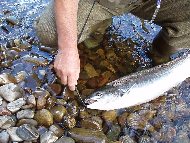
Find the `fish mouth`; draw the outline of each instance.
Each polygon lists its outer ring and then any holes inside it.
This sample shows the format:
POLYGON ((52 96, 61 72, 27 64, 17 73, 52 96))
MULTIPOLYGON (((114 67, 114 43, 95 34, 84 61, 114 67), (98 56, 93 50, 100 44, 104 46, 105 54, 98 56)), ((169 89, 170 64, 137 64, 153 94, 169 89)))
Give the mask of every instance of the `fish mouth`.
POLYGON ((85 102, 85 104, 90 105, 93 103, 97 102, 97 100, 93 99, 87 99, 83 102, 85 102))

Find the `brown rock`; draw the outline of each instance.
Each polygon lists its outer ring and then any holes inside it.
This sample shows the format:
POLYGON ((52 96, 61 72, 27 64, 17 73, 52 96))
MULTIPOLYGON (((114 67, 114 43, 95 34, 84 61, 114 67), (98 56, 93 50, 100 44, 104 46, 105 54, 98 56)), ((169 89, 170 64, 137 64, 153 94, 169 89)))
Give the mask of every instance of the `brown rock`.
POLYGON ((37 109, 39 110, 43 109, 46 103, 46 98, 43 96, 39 96, 37 100, 37 109))
POLYGON ((96 88, 98 86, 99 82, 98 77, 96 76, 91 78, 87 81, 86 85, 91 88, 96 88))
POLYGON ((9 74, 7 73, 3 73, 1 74, 0 75, 0 85, 2 85, 10 83, 15 83, 16 85, 17 82, 15 78, 9 74))
POLYGON ((63 118, 62 122, 63 124, 67 129, 71 129, 72 128, 76 125, 76 121, 74 117, 70 115, 65 115, 63 118))
POLYGON ((103 122, 101 118, 97 116, 93 116, 90 118, 86 118, 81 120, 79 124, 80 124, 80 126, 84 128, 91 129, 99 131, 103 130, 102 129, 102 122, 103 122))
POLYGON ((74 142, 82 142, 97 143, 108 143, 107 137, 106 136, 103 132, 99 131, 89 130, 91 129, 78 128, 74 128, 70 130, 69 129, 68 135, 76 141, 74 142))
POLYGON ((46 86, 48 90, 53 96, 57 96, 59 93, 60 95, 60 93, 62 89, 61 85, 59 84, 49 84, 46 86))
POLYGON ((49 109, 55 105, 56 101, 57 100, 55 96, 51 96, 46 100, 46 105, 44 106, 48 109, 49 109))
POLYGON ((67 112, 66 108, 62 105, 57 105, 53 107, 49 110, 50 112, 53 116, 55 122, 60 123, 61 123, 62 119, 66 114, 67 112))
POLYGON ((65 130, 62 128, 57 124, 54 124, 50 126, 49 131, 51 131, 59 138, 65 134, 65 130))
POLYGON ((117 111, 115 110, 111 110, 109 111, 103 111, 102 114, 104 120, 112 122, 116 119, 117 115, 117 111))
POLYGON ((48 110, 44 109, 43 109, 39 111, 35 114, 34 119, 35 120, 39 123, 37 124, 40 125, 49 126, 53 124, 53 116, 48 110))
POLYGON ((95 76, 100 76, 98 74, 92 65, 88 63, 89 64, 86 64, 84 68, 90 78, 94 77, 95 76))
POLYGON ((70 115, 75 117, 78 116, 79 112, 79 106, 76 100, 71 100, 73 101, 68 102, 67 106, 67 110, 70 115))
POLYGON ((127 119, 127 118, 129 114, 130 113, 126 112, 124 113, 118 117, 118 121, 120 125, 124 127, 126 125, 127 119))
POLYGON ((6 115, 10 116, 12 113, 7 109, 1 106, 0 107, 0 116, 6 115))

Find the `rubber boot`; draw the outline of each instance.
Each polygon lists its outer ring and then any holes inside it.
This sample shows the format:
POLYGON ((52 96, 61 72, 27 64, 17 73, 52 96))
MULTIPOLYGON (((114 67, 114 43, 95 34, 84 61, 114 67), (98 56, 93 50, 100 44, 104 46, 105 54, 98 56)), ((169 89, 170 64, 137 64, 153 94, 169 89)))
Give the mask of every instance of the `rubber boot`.
POLYGON ((147 51, 147 56, 152 59, 152 61, 154 65, 155 66, 160 64, 165 63, 170 61, 170 55, 171 55, 180 51, 181 49, 182 51, 182 48, 178 48, 168 45, 170 44, 165 43, 167 42, 163 39, 162 32, 161 30, 156 37, 155 37, 153 41, 151 50, 149 51, 147 51))

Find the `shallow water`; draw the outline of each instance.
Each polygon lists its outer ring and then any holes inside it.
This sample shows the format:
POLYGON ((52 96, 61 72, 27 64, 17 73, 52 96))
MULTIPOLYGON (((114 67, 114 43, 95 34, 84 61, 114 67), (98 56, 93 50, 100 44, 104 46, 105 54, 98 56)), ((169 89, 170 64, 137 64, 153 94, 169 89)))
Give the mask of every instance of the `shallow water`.
MULTIPOLYGON (((38 86, 43 88, 45 84, 49 83, 53 83, 57 78, 54 72, 51 67, 54 56, 50 53, 39 50, 40 45, 35 34, 33 27, 33 20, 38 17, 47 5, 50 0, 13 0, 10 2, 4 0, 0 0, 0 27, 8 24, 5 20, 6 16, 12 15, 17 17, 22 21, 19 25, 12 27, 8 32, 0 28, 0 45, 6 45, 12 40, 19 38, 23 41, 27 41, 29 36, 29 38, 34 37, 31 45, 31 49, 20 52, 21 58, 16 59, 12 62, 12 66, 5 68, 1 68, 0 74, 5 72, 15 76, 18 72, 23 71, 27 72, 27 76, 23 82, 18 83, 21 87, 33 90, 34 92, 38 86), (29 62, 25 62, 20 59, 26 55, 30 55, 43 57, 48 60, 48 66, 37 66, 34 64, 29 62), (41 74, 41 71, 45 72, 45 74, 41 74)), ((105 35, 106 46, 102 42, 100 47, 104 46, 109 48, 117 54, 117 58, 124 51, 125 54, 129 54, 125 51, 131 51, 131 57, 129 58, 130 62, 124 62, 121 72, 118 70, 115 75, 117 77, 152 66, 152 62, 145 54, 147 49, 149 49, 154 38, 161 28, 157 25, 151 24, 147 21, 143 21, 137 18, 131 14, 125 14, 125 15, 113 18, 113 23, 108 29, 105 35), (123 45, 117 47, 116 43, 123 45)), ((182 125, 189 121, 189 114, 187 114, 185 109, 189 109, 190 105, 189 104, 190 99, 189 98, 190 92, 189 88, 190 84, 190 80, 187 80, 181 84, 183 85, 169 92, 171 95, 175 92, 177 92, 177 97, 160 97, 159 101, 157 99, 149 103, 141 105, 138 109, 126 109, 122 111, 118 112, 119 115, 126 111, 130 113, 133 112, 130 110, 138 111, 138 115, 141 110, 145 110, 149 109, 156 110, 156 114, 154 118, 158 117, 163 118, 164 122, 160 126, 171 123, 172 127, 179 126, 175 128, 177 133, 179 130, 183 130, 181 126, 182 125), (166 120, 169 118, 165 112, 161 112, 161 110, 168 111, 166 110, 171 110, 175 107, 178 107, 177 111, 176 111, 179 116, 171 119, 172 120, 166 120), (179 107, 181 105, 177 103, 184 102, 185 106, 179 107), (162 99, 164 99, 164 103, 162 103, 162 99), (184 107, 184 110, 179 109, 184 107)), ((136 134, 134 132, 139 132, 142 133, 142 130, 134 129, 136 130, 132 133, 136 135, 135 138, 139 138, 139 134, 140 133, 136 134)), ((126 124, 126 128, 121 131, 120 135, 126 134, 125 129, 130 126, 126 124)), ((154 119, 151 119, 150 123, 156 128, 154 119)), ((94 67, 98 69, 95 62, 89 60, 94 67)), ((90 52, 93 59, 93 54, 97 49, 92 49, 90 52)), ((81 55, 82 57, 88 55, 84 51, 84 55, 81 55)), ((187 129, 186 134, 189 135, 189 130, 187 129)), ((138 124, 142 123, 139 119, 138 124)), ((146 131, 145 127, 144 131, 146 131)), ((147 133, 148 135, 151 133, 147 133)))

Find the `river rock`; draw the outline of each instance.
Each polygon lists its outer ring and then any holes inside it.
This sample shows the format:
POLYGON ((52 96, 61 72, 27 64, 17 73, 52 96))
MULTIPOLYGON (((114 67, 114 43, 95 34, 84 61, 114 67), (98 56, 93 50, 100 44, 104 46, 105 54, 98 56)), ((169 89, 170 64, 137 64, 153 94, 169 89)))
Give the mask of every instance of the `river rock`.
POLYGON ((6 130, 2 130, 0 133, 0 143, 8 143, 9 139, 9 135, 7 131, 6 130))
POLYGON ((72 138, 63 136, 54 143, 75 143, 75 142, 72 138))
POLYGON ((84 68, 89 77, 91 78, 95 76, 99 76, 99 75, 91 64, 88 63, 87 66, 86 64, 84 68))
POLYGON ((39 110, 43 109, 46 103, 46 98, 43 96, 39 96, 37 100, 37 109, 39 110))
POLYGON ((67 104, 67 102, 63 99, 56 99, 56 104, 66 106, 67 104))
POLYGON ((34 119, 35 120, 39 123, 37 124, 40 125, 49 126, 53 124, 53 116, 48 110, 44 109, 43 109, 39 111, 35 114, 34 119))
POLYGON ((23 57, 22 58, 23 61, 33 63, 39 66, 47 66, 48 62, 48 60, 42 57, 40 57, 32 56, 34 57, 27 55, 23 57))
POLYGON ((57 100, 55 96, 51 96, 46 100, 46 104, 45 106, 48 110, 49 109, 54 106, 57 100))
POLYGON ((17 79, 17 83, 18 83, 24 80, 27 74, 25 71, 21 71, 19 72, 15 75, 16 81, 17 79))
POLYGON ((64 116, 62 120, 63 125, 68 129, 70 129, 74 127, 76 125, 76 121, 74 117, 72 116, 67 114, 67 115, 64 116))
POLYGON ((7 109, 11 111, 13 113, 14 113, 20 110, 23 105, 25 105, 26 102, 24 98, 20 98, 7 104, 7 109))
POLYGON ((175 137, 174 142, 175 143, 189 143, 190 141, 190 140, 187 135, 186 133, 181 130, 177 133, 176 139, 175 137))
POLYGON ((131 139, 129 135, 124 135, 126 136, 121 136, 119 140, 123 143, 138 143, 132 139, 131 139))
POLYGON ((108 141, 106 135, 101 131, 97 131, 88 129, 80 128, 74 128, 68 131, 68 136, 69 136, 75 140, 75 142, 83 142, 98 143, 108 143, 108 141))
POLYGON ((3 73, 1 74, 0 75, 0 85, 2 85, 11 83, 15 83, 16 85, 17 82, 15 78, 9 74, 7 73, 3 73))
POLYGON ((3 99, 0 95, 0 106, 1 106, 3 102, 3 99))
POLYGON ((147 135, 143 135, 145 136, 141 136, 138 140, 138 143, 151 143, 151 138, 147 135))
POLYGON ((12 83, 8 84, 7 84, 0 87, 0 96, 2 97, 6 100, 10 102, 11 102, 17 99, 22 97, 24 92, 23 89, 16 85, 12 83))
POLYGON ((60 93, 62 89, 61 85, 59 84, 48 84, 46 87, 50 93, 54 96, 57 96, 59 93, 60 95, 60 93))
POLYGON ((17 113, 17 119, 20 119, 18 120, 23 119, 32 119, 34 116, 34 111, 30 109, 25 109, 27 110, 22 110, 18 112, 17 113))
POLYGON ((49 131, 51 131, 59 138, 65 134, 65 132, 64 128, 60 127, 58 124, 54 124, 50 126, 49 131))
POLYGON ((62 118, 67 114, 67 112, 66 108, 62 105, 57 105, 55 106, 54 106, 49 110, 50 112, 53 116, 55 122, 60 123, 62 122, 62 118))
POLYGON ((20 45, 20 47, 19 48, 23 50, 25 49, 29 49, 33 46, 32 45, 25 41, 20 45))
POLYGON ((29 124, 35 127, 38 125, 37 121, 33 119, 21 119, 21 121, 20 119, 16 125, 18 127, 19 127, 24 124, 29 124))
POLYGON ((1 63, 1 68, 7 68, 12 66, 12 61, 11 60, 7 60, 2 62, 1 63))
POLYGON ((20 19, 18 17, 12 16, 10 16, 6 18, 6 21, 14 25, 19 25, 20 23, 20 19))
POLYGON ((21 39, 19 38, 15 39, 14 38, 14 43, 16 46, 20 46, 21 42, 21 39))
POLYGON ((3 115, 5 116, 0 116, 0 128, 3 129, 7 129, 7 128, 15 126, 16 122, 16 117, 15 116, 11 116, 3 115))
POLYGON ((7 129, 8 134, 9 132, 10 140, 13 142, 21 142, 24 140, 22 139, 16 134, 16 129, 17 131, 18 127, 11 127, 7 129))
POLYGON ((27 98, 26 102, 28 105, 32 104, 34 108, 36 105, 36 100, 34 96, 35 95, 29 95, 27 98))
POLYGON ((127 119, 127 118, 129 114, 130 113, 126 112, 124 113, 119 116, 118 115, 118 120, 119 124, 123 127, 126 125, 127 119))
POLYGON ((108 111, 103 111, 102 114, 104 120, 112 122, 117 118, 117 111, 115 110, 112 110, 108 111))
POLYGON ((116 124, 117 125, 113 125, 110 129, 109 128, 106 134, 107 137, 109 141, 113 141, 113 140, 117 139, 121 131, 121 130, 120 126, 116 124))
POLYGON ((79 112, 79 106, 76 100, 71 100, 73 101, 69 101, 67 105, 67 110, 70 115, 75 117, 78 116, 79 112))
POLYGON ((79 124, 80 124, 80 126, 84 128, 91 129, 99 131, 103 130, 102 129, 102 122, 103 122, 101 118, 97 116, 93 116, 90 118, 86 118, 81 120, 79 124))
POLYGON ((4 107, 2 106, 0 106, 0 116, 6 115, 10 116, 12 113, 4 107))
POLYGON ((26 141, 30 141, 38 139, 39 135, 39 133, 38 133, 36 128, 33 126, 29 124, 25 124, 21 125, 21 126, 17 128, 16 133, 20 138, 26 141))
POLYGON ((40 143, 53 143, 59 138, 51 131, 47 131, 49 132, 46 132, 40 136, 40 143))
POLYGON ((10 50, 6 52, 6 56, 8 60, 12 60, 17 59, 21 56, 20 55, 17 51, 13 50, 10 50))
POLYGON ((37 98, 40 96, 44 96, 46 99, 51 96, 50 95, 50 94, 47 90, 39 89, 35 91, 32 93, 36 99, 37 98))

